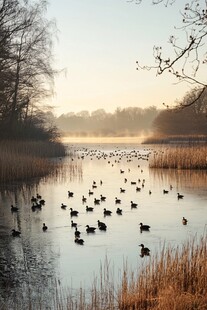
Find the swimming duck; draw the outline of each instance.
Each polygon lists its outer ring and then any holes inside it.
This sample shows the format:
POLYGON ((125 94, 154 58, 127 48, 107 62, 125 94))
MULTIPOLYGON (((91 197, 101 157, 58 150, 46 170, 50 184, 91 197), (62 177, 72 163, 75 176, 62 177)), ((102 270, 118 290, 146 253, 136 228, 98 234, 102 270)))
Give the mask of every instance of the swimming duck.
POLYGON ((118 199, 116 196, 115 198, 115 202, 116 204, 120 204, 121 203, 121 199, 118 199))
POLYGON ((183 199, 184 195, 182 195, 179 193, 177 193, 177 198, 179 199, 183 199))
POLYGON ((74 242, 78 244, 83 245, 84 244, 84 240, 82 239, 80 239, 77 237, 76 236, 74 242))
POLYGON ((100 200, 103 201, 107 200, 106 199, 106 197, 101 194, 100 196, 100 200))
POLYGON ((149 225, 143 225, 143 223, 138 224, 140 225, 140 230, 143 231, 144 230, 145 231, 149 231, 150 227, 149 225))
POLYGON ((98 221, 98 225, 99 229, 101 227, 107 227, 105 223, 98 220, 97 223, 98 221))
POLYGON ((70 215, 73 216, 78 216, 78 214, 79 212, 75 210, 74 210, 71 208, 70 207, 71 212, 70 210, 70 215))
POLYGON ((83 196, 82 197, 82 201, 83 203, 87 201, 87 198, 83 196))
POLYGON ((75 229, 74 235, 76 236, 74 237, 80 237, 80 233, 81 235, 80 231, 77 230, 77 226, 75 229))
POLYGON ((141 256, 140 254, 141 257, 145 256, 149 256, 150 254, 150 250, 146 247, 144 247, 144 244, 140 244, 139 246, 141 246, 141 256))
POLYGON ((138 204, 133 202, 132 200, 131 202, 131 208, 137 208, 138 204))
POLYGON ((70 191, 68 191, 68 197, 73 197, 74 193, 70 191))
POLYGON ((48 228, 44 222, 43 225, 42 230, 45 231, 48 229, 48 228))
POLYGON ((184 217, 182 219, 182 223, 183 225, 187 225, 188 220, 184 217))
POLYGON ((67 205, 66 205, 62 203, 61 202, 61 207, 62 209, 66 209, 67 207, 67 205))
POLYGON ((71 220, 71 227, 77 227, 77 223, 73 222, 73 220, 71 220))
POLYGON ((112 213, 112 211, 108 210, 107 211, 105 207, 104 209, 104 215, 106 216, 107 215, 111 215, 112 213))
POLYGON ((86 227, 86 232, 89 233, 94 233, 96 229, 95 227, 91 227, 88 225, 86 225, 87 229, 86 227))
POLYGON ((116 212, 118 215, 122 215, 122 209, 118 208, 117 208, 116 212))
POLYGON ((86 210, 87 212, 91 212, 95 209, 92 207, 91 207, 86 206, 86 210))
POLYGON ((45 201, 46 200, 42 199, 38 202, 40 203, 38 204, 45 205, 45 201))
POLYGON ((125 191, 125 189, 121 188, 120 189, 120 193, 124 193, 125 191))
POLYGON ((140 187, 136 187, 136 192, 140 192, 141 190, 141 188, 140 187))
POLYGON ((94 198, 94 203, 95 205, 100 204, 100 199, 94 198))
POLYGON ((163 194, 168 194, 170 192, 167 190, 163 189, 163 194))
POLYGON ((18 211, 18 207, 16 207, 12 205, 11 206, 11 211, 13 212, 17 212, 18 211))
POLYGON ((12 229, 12 236, 15 237, 20 237, 21 232, 14 229, 12 229))
POLYGON ((89 193, 88 191, 89 196, 94 194, 94 192, 89 189, 89 193))

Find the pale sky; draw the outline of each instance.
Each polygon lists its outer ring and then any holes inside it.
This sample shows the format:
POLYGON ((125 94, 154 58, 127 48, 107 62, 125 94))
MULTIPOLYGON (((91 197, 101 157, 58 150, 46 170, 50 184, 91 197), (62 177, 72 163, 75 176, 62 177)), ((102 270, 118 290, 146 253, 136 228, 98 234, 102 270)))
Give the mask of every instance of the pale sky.
POLYGON ((166 7, 162 4, 155 6, 151 5, 151 0, 144 0, 140 5, 124 0, 49 0, 48 17, 55 18, 58 30, 58 40, 54 45, 55 65, 58 69, 66 68, 66 74, 62 73, 55 80, 55 96, 49 101, 55 108, 54 112, 58 116, 63 113, 74 112, 85 110, 92 111, 103 108, 108 112, 114 112, 117 107, 139 107, 144 108, 154 105, 159 108, 163 107, 162 103, 173 104, 176 99, 181 99, 191 87, 183 83, 177 84, 176 79, 167 74, 156 77, 156 71, 136 71, 136 60, 145 65, 154 64, 152 54, 154 45, 164 46, 167 57, 170 46, 168 40, 171 34, 180 34, 174 29, 174 25, 180 25, 182 20, 179 10, 183 8, 187 0, 179 0, 172 6, 166 7))

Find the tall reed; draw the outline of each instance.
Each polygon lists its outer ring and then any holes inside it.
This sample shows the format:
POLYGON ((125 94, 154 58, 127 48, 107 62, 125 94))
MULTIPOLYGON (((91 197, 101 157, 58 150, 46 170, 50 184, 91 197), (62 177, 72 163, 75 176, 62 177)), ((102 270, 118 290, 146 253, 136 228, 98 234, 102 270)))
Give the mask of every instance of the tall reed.
POLYGON ((126 273, 123 278, 122 288, 120 293, 119 308, 121 310, 162 310, 177 309, 181 310, 200 309, 207 309, 207 262, 206 258, 207 252, 207 238, 206 236, 197 243, 195 239, 188 242, 182 246, 182 249, 170 249, 172 248, 163 249, 161 255, 158 255, 151 259, 150 263, 143 269, 138 277, 134 276, 130 279, 126 273))
POLYGON ((45 175, 51 172, 54 166, 54 162, 48 160, 49 157, 64 156, 65 154, 65 149, 63 145, 59 143, 44 142, 38 141, 29 141, 25 142, 17 141, 0 141, 0 182, 4 183, 16 181, 25 181, 32 178, 36 177, 40 177, 45 175))
POLYGON ((164 148, 163 148, 159 151, 155 152, 151 155, 149 164, 150 168, 161 168, 184 169, 207 169, 207 146, 205 145, 194 145, 190 146, 172 146, 164 148))

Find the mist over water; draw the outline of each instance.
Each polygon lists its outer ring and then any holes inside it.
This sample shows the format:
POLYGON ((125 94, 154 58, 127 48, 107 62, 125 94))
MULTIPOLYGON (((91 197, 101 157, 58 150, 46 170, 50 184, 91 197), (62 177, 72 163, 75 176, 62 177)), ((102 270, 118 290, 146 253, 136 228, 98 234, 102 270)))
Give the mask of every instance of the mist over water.
POLYGON ((141 266, 149 261, 150 257, 141 258, 139 244, 143 244, 149 248, 152 256, 160 252, 164 244, 175 248, 191 238, 201 236, 206 230, 207 171, 184 171, 149 169, 149 158, 153 154, 154 146, 147 146, 139 144, 138 138, 113 140, 107 138, 95 139, 67 140, 68 150, 72 156, 60 159, 60 170, 52 177, 43 179, 38 182, 20 188, 13 186, 10 190, 1 189, 0 200, 0 245, 1 299, 15 298, 18 292, 30 293, 30 297, 34 300, 44 291, 46 298, 52 295, 55 282, 62 287, 67 287, 74 289, 81 287, 90 288, 95 277, 99 278, 100 268, 107 260, 117 282, 120 280, 124 262, 134 271, 139 270, 141 266), (45 204, 41 210, 31 211, 31 197, 38 193, 45 199, 45 204), (78 229, 84 242, 83 246, 77 245, 74 241, 74 229, 71 225, 71 219, 78 223, 78 229), (139 225, 140 221, 151 226, 150 231, 140 233, 139 225), (12 227, 21 231, 21 238, 15 238, 10 235, 12 227), (97 220, 105 222, 107 226, 107 231, 99 231, 97 224, 97 220), (86 225, 95 226, 97 231, 93 234, 86 234, 86 225), (100 199, 100 195, 106 196, 106 200, 97 205, 94 204, 94 198, 100 199), (77 217, 71 218, 70 213, 70 207, 79 212, 77 217), (12 213, 10 209, 11 204, 17 205, 20 211, 12 213), (111 210, 113 215, 105 217, 103 213, 104 208, 111 210), (188 225, 182 226, 182 220, 183 215, 188 219, 188 225), (42 229, 43 221, 49 227, 45 234, 42 229), (115 214, 117 207, 122 208, 122 215, 115 214), (184 195, 183 199, 177 200, 177 192, 184 195), (131 209, 131 201, 138 204, 137 208, 131 209), (93 207, 93 212, 86 212, 86 206, 93 207), (121 199, 121 204, 115 204, 115 197, 121 199), (68 197, 68 191, 74 192, 74 197, 68 197), (86 204, 81 201, 83 196, 87 198, 86 204), (66 209, 61 208, 62 203, 67 205, 66 209), (93 195, 88 195, 89 189, 93 191, 93 195), (125 189, 125 193, 120 193, 120 188, 125 189), (163 194, 163 189, 168 190, 168 194, 163 194), (95 181, 97 188, 91 188, 95 181), (136 191, 136 187, 140 187, 141 191, 136 191))

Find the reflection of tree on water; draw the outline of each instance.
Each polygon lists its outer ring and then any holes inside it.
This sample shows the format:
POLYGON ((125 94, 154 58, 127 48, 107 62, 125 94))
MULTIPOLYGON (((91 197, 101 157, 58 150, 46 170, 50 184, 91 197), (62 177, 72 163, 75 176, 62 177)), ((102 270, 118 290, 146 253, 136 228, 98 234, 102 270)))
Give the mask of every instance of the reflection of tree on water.
POLYGON ((163 183, 167 184, 171 184, 176 188, 182 187, 186 187, 191 189, 195 188, 195 187, 200 189, 206 191, 207 185, 207 171, 201 170, 187 170, 167 169, 151 169, 149 170, 150 176, 152 176, 155 183, 160 182, 158 183, 163 183))
POLYGON ((32 230, 30 218, 31 212, 30 204, 28 207, 28 202, 31 198, 30 194, 35 192, 37 183, 25 191, 25 187, 17 188, 13 187, 13 191, 5 190, 0 193, 0 232, 0 290, 0 301, 2 305, 4 301, 8 302, 19 301, 22 305, 21 309, 24 309, 24 303, 28 306, 28 299, 31 299, 33 304, 41 297, 41 302, 46 305, 53 295, 54 291, 53 290, 54 285, 51 284, 55 282, 54 275, 55 263, 57 254, 52 251, 50 245, 44 246, 45 242, 42 238, 32 238, 32 230), (21 231, 21 237, 12 237, 11 230, 13 227, 21 231), (19 207, 19 211, 14 213, 11 212, 10 207, 11 202, 12 202, 19 207), (27 298, 27 302, 25 302, 25 298, 27 298))

